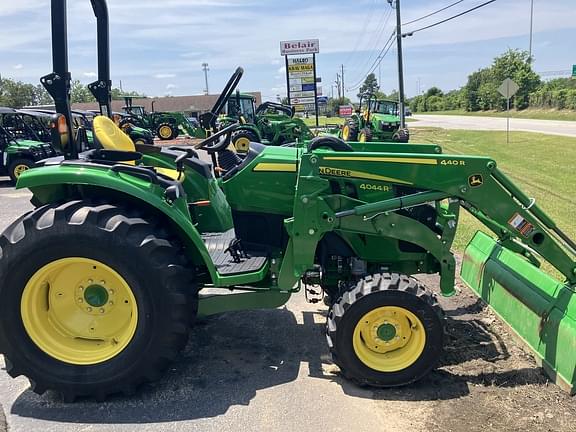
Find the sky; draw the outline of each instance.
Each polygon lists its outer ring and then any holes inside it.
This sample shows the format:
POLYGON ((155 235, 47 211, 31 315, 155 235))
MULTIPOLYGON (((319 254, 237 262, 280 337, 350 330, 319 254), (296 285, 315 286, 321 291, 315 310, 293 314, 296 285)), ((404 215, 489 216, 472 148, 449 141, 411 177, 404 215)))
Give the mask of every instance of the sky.
MULTIPOLYGON (((205 86, 201 63, 209 63, 209 92, 218 94, 237 65, 246 69, 239 88, 243 91, 261 91, 266 101, 286 94, 284 59, 280 54, 279 44, 281 40, 316 38, 320 39, 320 53, 317 58, 318 74, 322 79, 323 95, 330 95, 339 68, 343 63, 347 95, 355 100, 355 85, 361 82, 394 29, 395 17, 386 0, 293 0, 282 2, 274 0, 109 0, 111 52, 111 70, 113 85, 124 89, 142 92, 150 96, 203 94, 205 86)), ((403 39, 406 96, 413 96, 433 86, 448 90, 462 87, 470 73, 490 64, 493 58, 510 48, 529 49, 530 0, 498 0, 486 7, 436 27, 403 39)), ((35 83, 51 70, 50 17, 49 0, 0 0, 0 76, 35 83)), ((534 22, 533 45, 534 67, 537 72, 566 71, 576 62, 576 11, 573 0, 534 0, 534 22)), ((95 20, 88 0, 68 0, 68 25, 70 67, 73 78, 87 83, 95 80, 97 70, 96 53, 95 20)), ((453 0, 401 0, 402 21, 406 22, 423 16, 453 2, 453 0)), ((384 93, 398 88, 396 54, 394 46, 375 70, 384 93)), ((466 0, 441 13, 403 28, 404 33, 430 24, 479 4, 484 0, 466 0)))

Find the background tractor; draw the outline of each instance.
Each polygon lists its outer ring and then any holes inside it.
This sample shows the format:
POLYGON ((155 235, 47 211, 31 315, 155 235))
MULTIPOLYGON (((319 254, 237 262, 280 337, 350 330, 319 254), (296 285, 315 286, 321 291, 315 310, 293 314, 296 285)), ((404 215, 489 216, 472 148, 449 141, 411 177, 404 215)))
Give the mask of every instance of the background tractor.
MULTIPOLYGON (((443 352, 444 316, 435 293, 416 279, 417 274, 440 274, 439 294, 455 295, 456 261, 451 248, 463 209, 479 220, 493 236, 478 232, 466 249, 460 277, 506 321, 534 351, 554 380, 573 393, 576 382, 576 359, 572 352, 576 342, 576 244, 487 157, 444 154, 439 146, 422 144, 344 142, 334 137, 320 137, 297 147, 277 147, 251 143, 247 154, 239 155, 229 146, 237 125, 228 126, 198 144, 196 150, 213 155, 218 164, 204 163, 192 148, 172 149, 135 145, 105 114, 94 118, 94 134, 104 148, 79 155, 69 104, 66 23, 66 0, 52 0, 52 34, 54 71, 40 80, 55 101, 59 115, 54 124, 54 143, 66 157, 52 159, 22 174, 16 187, 30 189, 36 207, 9 226, 0 237, 0 350, 6 358, 6 371, 12 376, 27 375, 35 392, 59 391, 67 402, 86 395, 101 400, 114 393, 132 394, 144 382, 157 380, 185 345, 193 319, 231 311, 279 307, 303 290, 313 302, 324 301, 328 307, 326 330, 328 347, 343 376, 361 386, 387 387, 404 385, 420 379, 436 366, 443 352), (543 259, 561 275, 554 279, 539 268, 543 259)), ((91 0, 98 22, 99 77, 104 89, 99 100, 103 113, 109 108, 106 66, 108 17, 105 0, 91 0)))
POLYGON ((256 101, 254 96, 237 92, 235 96, 229 98, 222 114, 219 119, 219 124, 223 127, 232 123, 240 122, 242 126, 234 133, 233 143, 238 151, 246 152, 250 142, 258 142, 268 145, 279 145, 312 139, 314 135, 303 120, 294 117, 294 109, 289 106, 271 102, 265 102, 256 108, 256 101))
POLYGON ((341 137, 346 141, 358 141, 363 142, 380 141, 409 142, 409 130, 400 128, 400 120, 397 101, 378 99, 373 95, 369 95, 365 98, 361 98, 358 111, 346 120, 341 132, 341 137))
POLYGON ((160 140, 171 140, 177 138, 182 133, 188 134, 189 136, 197 138, 204 138, 206 134, 204 130, 193 125, 183 113, 173 112, 147 112, 143 106, 136 106, 132 104, 133 97, 129 96, 125 96, 125 105, 123 108, 125 115, 120 121, 120 127, 124 129, 137 127, 153 131, 160 140))

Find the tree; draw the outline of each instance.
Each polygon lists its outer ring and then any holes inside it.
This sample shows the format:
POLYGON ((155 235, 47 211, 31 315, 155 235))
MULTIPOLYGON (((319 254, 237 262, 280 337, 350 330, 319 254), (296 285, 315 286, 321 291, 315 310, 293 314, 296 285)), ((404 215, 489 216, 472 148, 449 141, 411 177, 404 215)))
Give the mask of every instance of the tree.
POLYGON ((366 78, 359 90, 358 98, 363 98, 369 95, 374 95, 379 91, 379 87, 378 82, 374 73, 370 73, 366 78))
POLYGON ((443 94, 442 90, 437 87, 433 86, 434 87, 429 88, 425 94, 426 97, 437 96, 442 97, 443 95, 443 94))
MULTIPOLYGON (((529 99, 529 94, 537 90, 541 83, 540 78, 532 69, 529 53, 524 51, 509 49, 506 53, 494 59, 491 70, 498 86, 504 79, 509 78, 513 79, 518 84, 519 89, 514 97, 513 106, 517 109, 524 109, 528 107, 529 99)), ((502 107, 504 110, 504 103, 502 107)))
POLYGON ((95 99, 92 94, 89 90, 87 86, 83 84, 78 80, 73 80, 71 84, 71 103, 78 103, 95 102, 95 99))
POLYGON ((21 108, 25 106, 34 104, 36 97, 37 90, 35 86, 31 84, 27 84, 20 81, 15 81, 11 79, 4 78, 0 80, 0 104, 6 106, 14 108, 21 108))

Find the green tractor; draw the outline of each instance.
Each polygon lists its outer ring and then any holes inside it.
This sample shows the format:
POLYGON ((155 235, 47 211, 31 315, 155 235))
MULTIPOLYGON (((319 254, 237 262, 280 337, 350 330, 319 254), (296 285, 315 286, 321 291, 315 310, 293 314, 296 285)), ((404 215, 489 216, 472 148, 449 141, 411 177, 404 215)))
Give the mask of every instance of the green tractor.
POLYGON ((346 120, 341 132, 341 136, 344 141, 358 141, 362 142, 383 141, 402 142, 404 143, 409 141, 409 132, 407 128, 401 128, 400 125, 398 102, 389 100, 379 99, 372 95, 367 95, 364 110, 362 106, 364 97, 360 99, 360 105, 358 110, 352 116, 346 120))
POLYGON ((156 136, 162 140, 173 140, 183 133, 195 138, 205 138, 205 131, 201 128, 195 127, 182 113, 174 112, 155 112, 148 113, 143 106, 132 105, 132 96, 125 96, 125 105, 123 108, 125 115, 120 121, 120 127, 125 130, 130 130, 136 127, 150 130, 155 132, 156 136))
POLYGON ((232 141, 237 150, 241 152, 248 152, 250 142, 257 142, 269 145, 277 146, 298 141, 311 140, 315 136, 302 120, 294 117, 294 111, 293 107, 272 102, 265 102, 256 108, 256 100, 253 95, 236 92, 235 97, 230 97, 218 121, 221 127, 240 121, 241 126, 234 134, 232 141))
MULTIPOLYGON (((494 232, 493 237, 478 232, 466 250, 460 276, 529 344, 554 379, 573 393, 576 381, 576 260, 576 244, 487 157, 443 154, 437 145, 388 143, 346 143, 334 137, 318 137, 306 146, 276 147, 252 143, 247 154, 239 155, 229 147, 238 125, 230 125, 196 145, 216 158, 218 167, 201 161, 193 149, 172 150, 134 145, 107 116, 94 119, 94 134, 104 148, 79 155, 69 111, 65 27, 66 0, 52 0, 54 72, 40 80, 55 100, 59 115, 54 144, 61 147, 66 158, 49 160, 19 177, 17 187, 30 189, 36 209, 16 220, 0 237, 0 350, 6 357, 6 371, 12 376, 27 375, 35 392, 59 391, 67 401, 83 395, 102 400, 114 393, 132 394, 141 383, 158 379, 185 344, 193 319, 230 311, 279 307, 300 291, 329 306, 326 328, 328 347, 343 376, 357 384, 384 387, 405 385, 420 379, 438 364, 444 344, 444 316, 435 293, 415 278, 416 274, 440 274, 439 292, 447 297, 455 294, 456 261, 451 249, 463 208, 494 232), (556 281, 537 267, 544 258, 564 277, 556 281)), ((100 34, 107 26, 106 0, 92 0, 100 34)), ((99 53, 108 51, 99 43, 99 53)))
POLYGON ((13 183, 15 184, 22 173, 27 170, 34 167, 38 161, 51 157, 57 156, 57 152, 50 144, 38 141, 26 139, 16 139, 10 132, 0 125, 0 175, 8 175, 13 183))

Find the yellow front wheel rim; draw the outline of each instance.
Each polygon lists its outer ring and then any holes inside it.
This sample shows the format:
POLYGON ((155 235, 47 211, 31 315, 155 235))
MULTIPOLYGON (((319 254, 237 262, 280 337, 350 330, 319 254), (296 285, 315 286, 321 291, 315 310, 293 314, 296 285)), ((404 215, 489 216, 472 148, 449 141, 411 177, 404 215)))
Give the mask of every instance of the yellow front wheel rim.
POLYGON ((131 341, 135 333, 138 320, 138 309, 136 300, 130 286, 121 275, 103 263, 91 259, 71 257, 51 262, 40 269, 31 277, 24 289, 21 301, 21 315, 26 332, 35 344, 48 355, 62 362, 79 365, 91 365, 101 363, 114 357, 123 351, 131 341))
POLYGON ((161 137, 166 139, 171 137, 172 133, 172 129, 168 126, 162 126, 159 131, 159 133, 161 137))
POLYGON ((361 133, 359 137, 359 142, 363 142, 362 143, 366 142, 366 135, 363 133, 361 133))
POLYGON ((24 164, 19 164, 14 167, 14 176, 15 178, 19 178, 21 174, 30 169, 30 168, 28 165, 24 164))
POLYGON ((424 351, 426 340, 426 331, 420 319, 412 312, 401 307, 391 306, 384 306, 372 310, 363 316, 356 325, 353 336, 353 344, 354 350, 359 360, 371 369, 382 372, 395 372, 403 370, 414 364, 420 357, 424 351))

